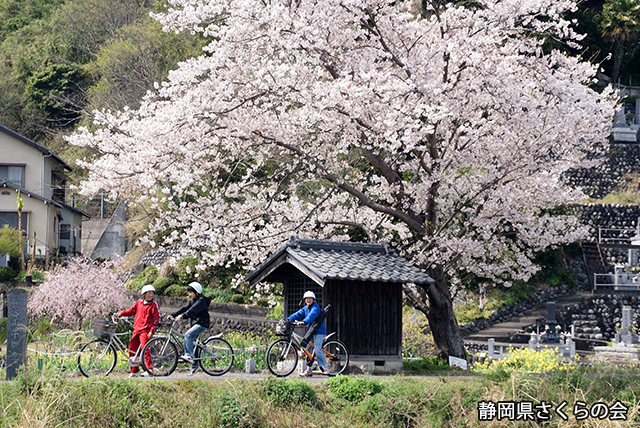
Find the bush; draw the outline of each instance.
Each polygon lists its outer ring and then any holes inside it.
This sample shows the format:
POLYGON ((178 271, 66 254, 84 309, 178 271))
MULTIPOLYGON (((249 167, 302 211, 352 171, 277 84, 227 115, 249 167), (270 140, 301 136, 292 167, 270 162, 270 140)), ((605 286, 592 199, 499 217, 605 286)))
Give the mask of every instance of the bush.
POLYGON ((0 318, 0 343, 4 343, 6 341, 7 337, 8 318, 0 318))
POLYGON ((149 284, 153 284, 158 276, 158 269, 154 266, 147 266, 136 278, 127 282, 126 287, 130 289, 136 290, 140 290, 144 285, 149 284))
POLYGON ((163 295, 168 287, 175 283, 175 279, 168 277, 161 277, 163 278, 158 278, 154 281, 152 285, 153 285, 155 289, 157 294, 162 295, 163 295))
POLYGON ((18 275, 18 272, 17 272, 12 269, 8 267, 3 267, 1 268, 0 269, 0 281, 14 281, 18 275))
POLYGON ((257 407, 250 396, 245 395, 243 396, 230 393, 222 394, 217 399, 220 403, 216 410, 217 421, 210 426, 217 426, 233 428, 248 428, 262 426, 260 419, 260 415, 257 407))
POLYGON ((176 271, 178 278, 178 283, 185 286, 194 281, 199 280, 196 276, 197 271, 196 266, 198 262, 197 258, 193 257, 187 257, 177 263, 176 267, 176 271))
POLYGON ((273 308, 267 313, 266 318, 269 319, 279 320, 283 318, 284 318, 284 311, 282 307, 283 306, 277 306, 273 308))
POLYGON ((291 407, 299 405, 315 405, 317 401, 315 390, 306 382, 299 379, 289 379, 267 378, 261 382, 261 391, 266 398, 278 406, 285 407, 291 407))
POLYGON ((209 294, 205 293, 206 297, 210 297, 213 302, 222 303, 227 303, 231 302, 232 296, 229 292, 223 290, 217 289, 206 289, 202 292, 207 291, 209 294))
POLYGON ((442 371, 448 371, 452 368, 443 360, 436 356, 432 356, 432 357, 416 359, 417 360, 403 360, 403 370, 410 373, 415 374, 428 373, 442 371))
POLYGON ((179 284, 173 284, 169 286, 163 291, 166 296, 175 297, 184 297, 187 295, 185 287, 179 284))
POLYGON ((243 304, 245 303, 245 299, 243 295, 239 294, 234 294, 233 296, 232 294, 231 301, 233 303, 239 304, 243 304))
MULTIPOLYGON (((35 270, 36 271, 33 271, 31 275, 32 279, 32 282, 43 282, 45 277, 43 272, 35 270)), ((19 271, 15 279, 17 281, 25 281, 27 275, 26 271, 19 271)))
POLYGON ((9 227, 6 223, 0 230, 0 254, 7 254, 13 258, 18 258, 20 255, 20 235, 19 231, 15 228, 9 227))
POLYGON ((351 402, 358 402, 362 400, 367 396, 372 396, 381 392, 383 388, 382 384, 379 382, 368 378, 352 377, 340 375, 329 379, 327 383, 329 389, 334 395, 351 402))

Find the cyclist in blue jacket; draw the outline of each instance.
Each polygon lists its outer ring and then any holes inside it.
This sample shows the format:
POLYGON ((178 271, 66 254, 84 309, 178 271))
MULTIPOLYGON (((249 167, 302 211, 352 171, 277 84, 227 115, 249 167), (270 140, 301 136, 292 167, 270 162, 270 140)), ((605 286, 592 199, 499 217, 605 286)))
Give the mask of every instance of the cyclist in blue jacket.
MULTIPOLYGON (((304 293, 304 298, 305 306, 287 318, 299 325, 306 325, 307 327, 320 315, 322 311, 316 300, 315 294, 311 290, 304 293)), ((314 334, 312 340, 314 347, 315 356, 322 374, 329 375, 329 369, 323 352, 321 351, 323 342, 326 335, 326 328, 324 320, 314 334)), ((312 376, 312 367, 310 365, 300 376, 312 376)))

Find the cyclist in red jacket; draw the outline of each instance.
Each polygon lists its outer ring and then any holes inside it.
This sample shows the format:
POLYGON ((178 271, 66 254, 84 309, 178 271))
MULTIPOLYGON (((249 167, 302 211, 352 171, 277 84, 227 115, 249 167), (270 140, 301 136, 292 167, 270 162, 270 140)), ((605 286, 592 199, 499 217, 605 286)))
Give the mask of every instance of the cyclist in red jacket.
MULTIPOLYGON (((155 288, 151 285, 146 285, 141 289, 142 298, 138 299, 131 308, 122 311, 118 316, 121 317, 135 316, 132 335, 129 345, 129 353, 130 357, 134 357, 139 349, 143 348, 144 346, 152 336, 155 329, 155 325, 160 323, 161 318, 159 306, 153 299, 155 295, 155 288)), ((132 366, 130 377, 135 377, 139 376, 139 366, 132 366)), ((148 367, 152 367, 152 362, 149 354, 144 356, 148 367)), ((142 376, 149 376, 146 372, 142 376)))

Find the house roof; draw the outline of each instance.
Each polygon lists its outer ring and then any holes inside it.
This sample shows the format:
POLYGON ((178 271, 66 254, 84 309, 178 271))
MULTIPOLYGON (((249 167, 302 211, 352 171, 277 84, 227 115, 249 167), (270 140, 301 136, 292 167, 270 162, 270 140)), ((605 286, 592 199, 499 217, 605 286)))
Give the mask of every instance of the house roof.
POLYGON ((43 146, 12 130, 1 124, 0 125, 0 132, 3 132, 31 146, 35 148, 44 154, 50 156, 54 158, 61 163, 64 167, 70 171, 74 169, 70 166, 56 154, 47 148, 43 146))
POLYGON ((18 189, 23 194, 29 197, 34 197, 37 199, 41 200, 46 204, 50 204, 56 206, 60 208, 64 208, 68 209, 73 212, 80 214, 90 219, 90 216, 84 212, 76 208, 56 200, 45 198, 38 194, 34 192, 25 189, 10 182, 5 179, 2 180, 0 180, 0 188, 4 187, 8 187, 13 189, 17 191, 18 189))
POLYGON ((387 244, 372 244, 302 239, 294 236, 256 269, 244 278, 252 285, 264 280, 278 280, 278 268, 286 264, 292 265, 319 284, 324 285, 325 281, 331 279, 342 280, 399 283, 430 284, 435 281, 425 273, 388 248, 387 244))

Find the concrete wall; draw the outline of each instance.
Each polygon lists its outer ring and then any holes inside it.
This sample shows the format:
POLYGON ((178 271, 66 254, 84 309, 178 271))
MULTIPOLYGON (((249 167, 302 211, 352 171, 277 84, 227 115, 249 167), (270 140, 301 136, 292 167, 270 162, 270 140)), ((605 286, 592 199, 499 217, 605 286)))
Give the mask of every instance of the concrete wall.
POLYGON ((94 259, 98 258, 109 259, 115 255, 124 256, 128 250, 127 239, 124 225, 126 221, 126 206, 124 202, 121 202, 116 209, 108 224, 104 230, 92 252, 89 256, 94 259))

